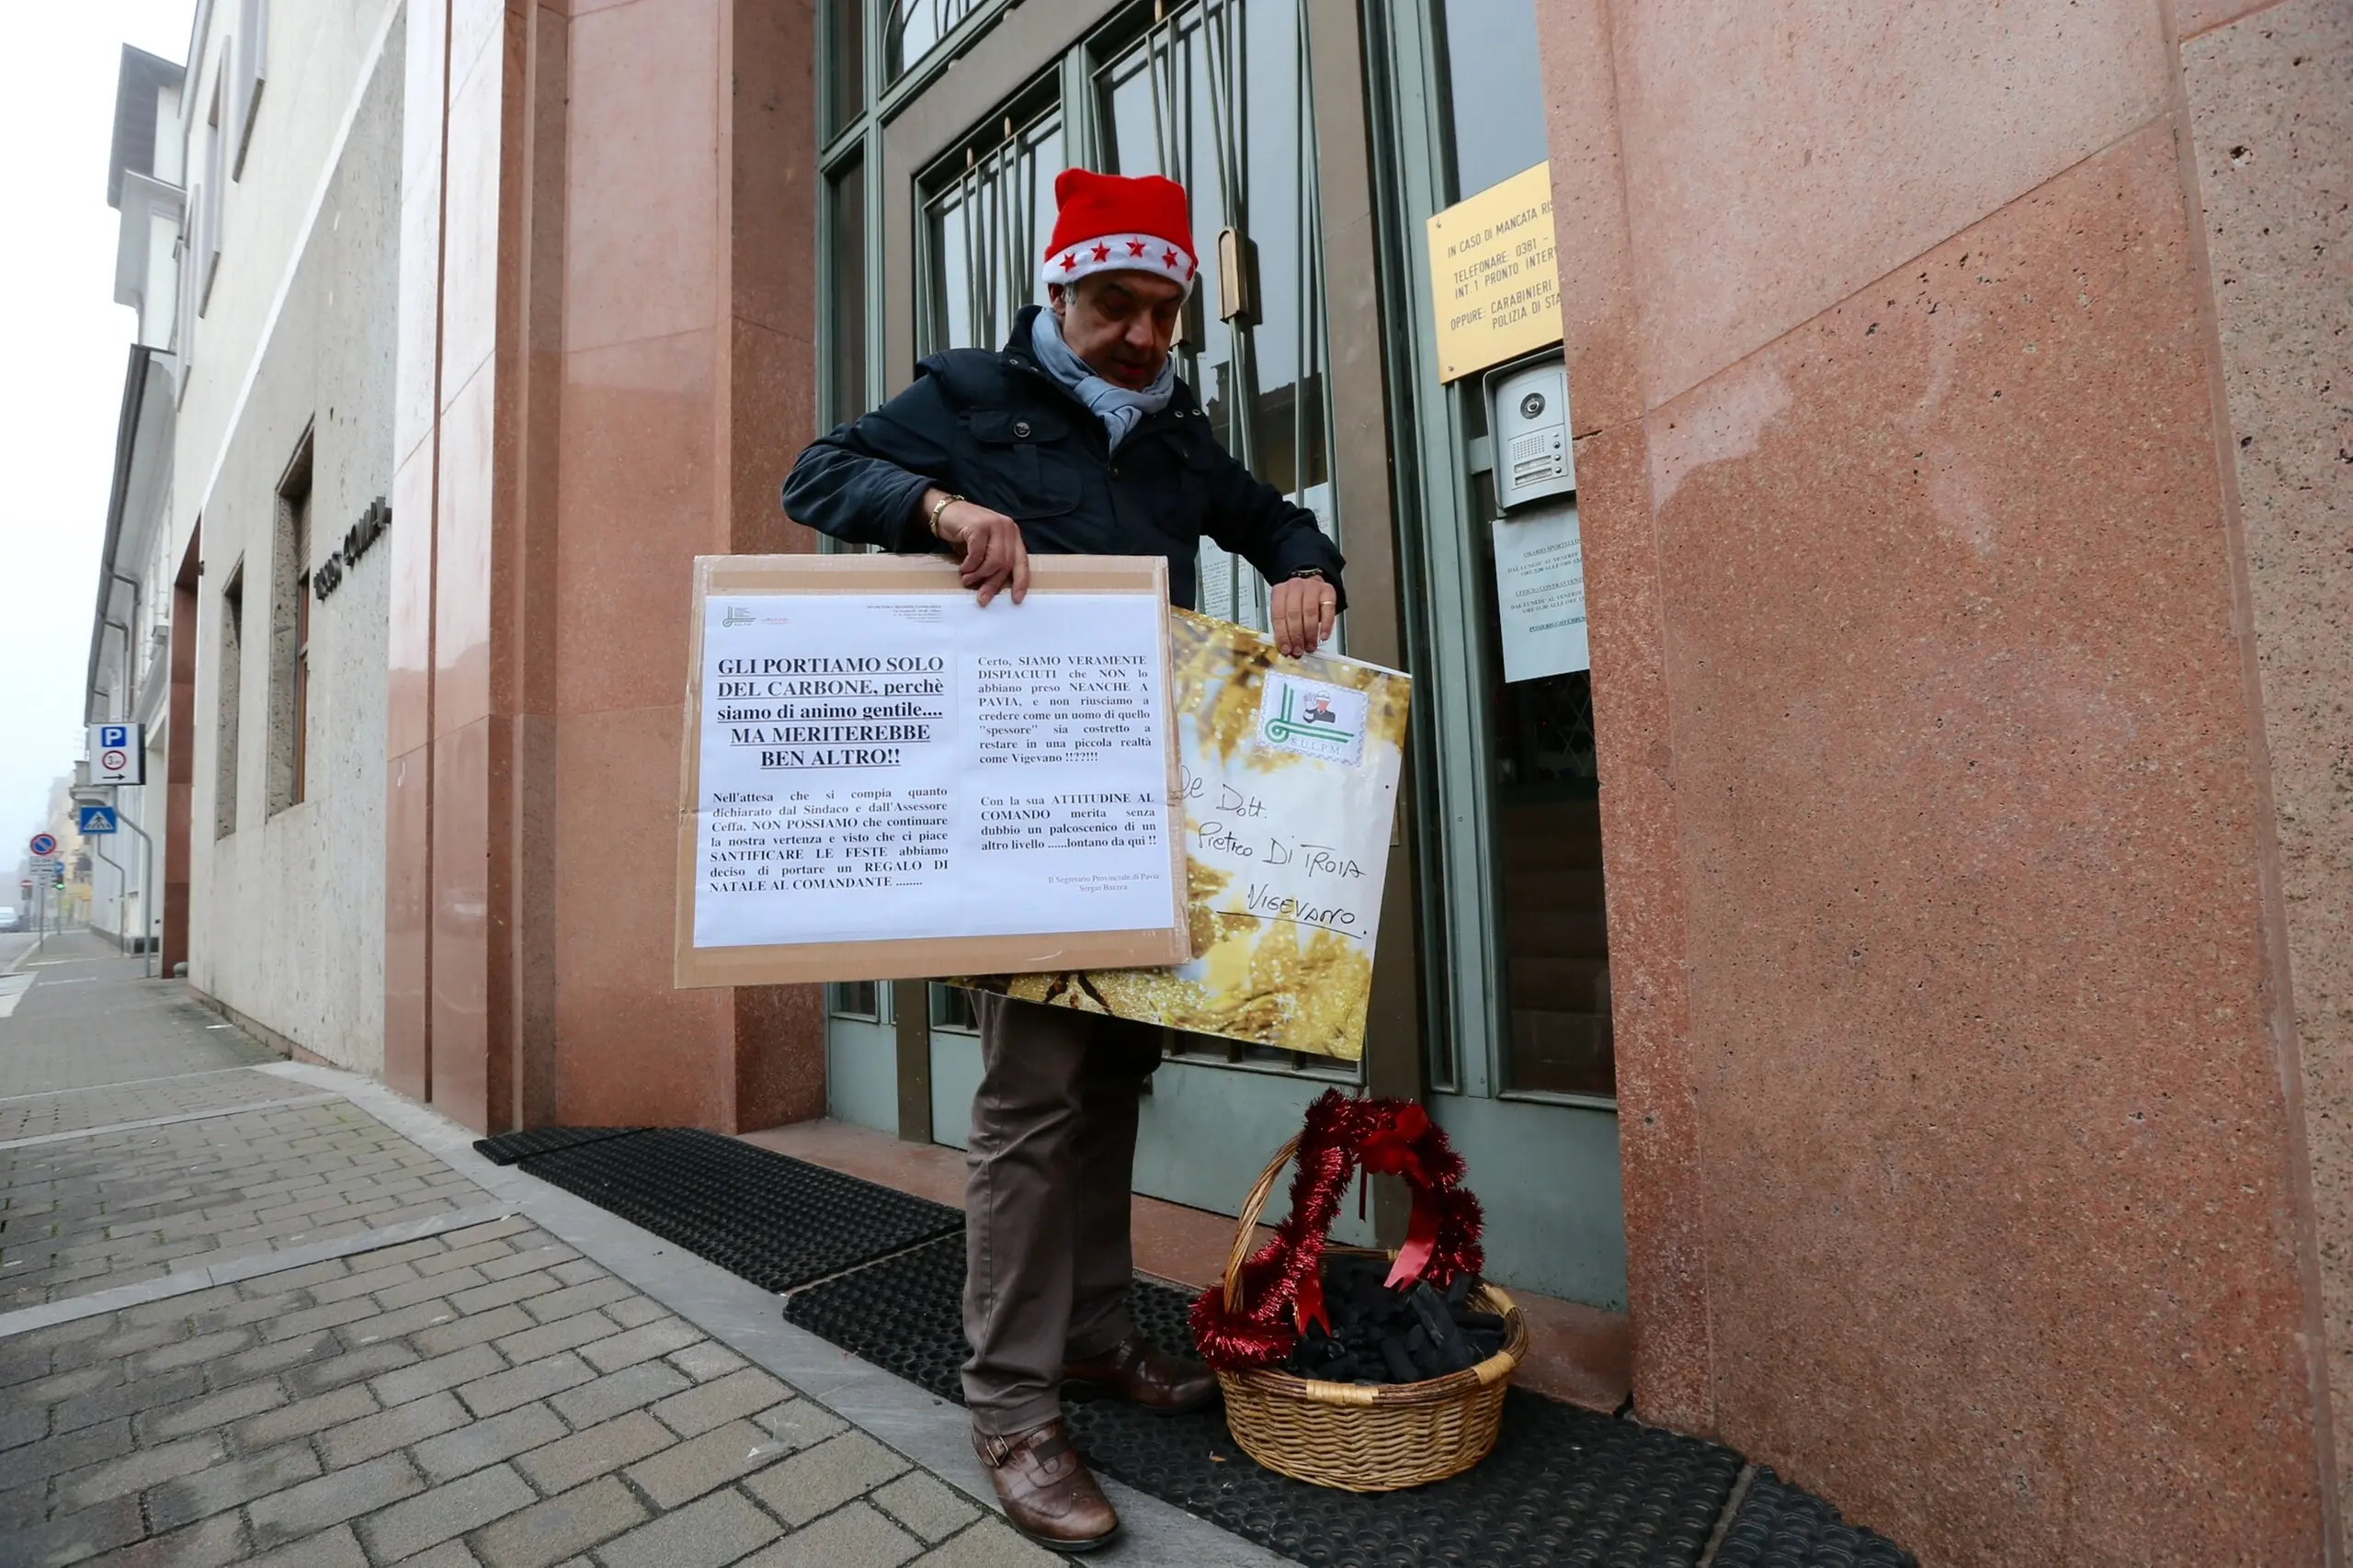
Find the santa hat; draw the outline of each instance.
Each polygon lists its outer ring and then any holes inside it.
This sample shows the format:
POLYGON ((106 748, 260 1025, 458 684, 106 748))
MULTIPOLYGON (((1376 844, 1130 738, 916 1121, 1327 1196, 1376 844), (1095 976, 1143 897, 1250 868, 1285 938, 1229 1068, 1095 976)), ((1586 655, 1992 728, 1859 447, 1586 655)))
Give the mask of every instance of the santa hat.
POLYGON ((1071 167, 1058 176, 1054 186, 1058 212, 1051 244, 1040 268, 1043 282, 1069 285, 1090 274, 1116 270, 1139 270, 1165 276, 1190 290, 1197 271, 1186 190, 1176 182, 1161 176, 1118 176, 1071 167))

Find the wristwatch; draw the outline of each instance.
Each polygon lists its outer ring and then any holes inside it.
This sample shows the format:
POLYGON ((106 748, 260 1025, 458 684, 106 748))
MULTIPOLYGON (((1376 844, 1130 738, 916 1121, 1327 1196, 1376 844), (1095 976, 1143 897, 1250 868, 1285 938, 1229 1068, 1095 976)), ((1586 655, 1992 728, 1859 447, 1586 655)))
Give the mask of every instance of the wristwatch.
POLYGON ((940 517, 947 507, 966 500, 964 496, 954 494, 943 494, 942 498, 929 508, 926 517, 926 528, 936 538, 939 538, 937 526, 940 517))
POLYGON ((1322 569, 1311 565, 1296 569, 1289 574, 1289 580, 1312 580, 1328 584, 1329 580, 1322 569))

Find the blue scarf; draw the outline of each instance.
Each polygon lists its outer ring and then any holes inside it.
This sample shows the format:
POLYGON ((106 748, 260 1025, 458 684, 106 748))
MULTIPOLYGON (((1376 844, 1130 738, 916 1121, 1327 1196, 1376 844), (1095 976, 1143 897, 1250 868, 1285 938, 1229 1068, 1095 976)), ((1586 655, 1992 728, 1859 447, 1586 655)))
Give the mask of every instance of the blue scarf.
POLYGON ((1114 451, 1146 415, 1163 411, 1175 394, 1176 376, 1173 354, 1151 385, 1140 391, 1121 387, 1099 376, 1065 344, 1058 317, 1051 309, 1040 308, 1031 331, 1033 350, 1041 369, 1068 389, 1096 415, 1106 429, 1110 450, 1114 451))

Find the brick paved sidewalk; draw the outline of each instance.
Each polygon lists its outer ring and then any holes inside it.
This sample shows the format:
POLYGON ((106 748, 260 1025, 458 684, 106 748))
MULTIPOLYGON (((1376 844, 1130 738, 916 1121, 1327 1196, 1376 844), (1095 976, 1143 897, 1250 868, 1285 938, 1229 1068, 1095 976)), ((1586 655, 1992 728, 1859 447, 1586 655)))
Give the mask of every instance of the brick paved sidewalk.
MULTIPOLYGON (((894 1389, 869 1404, 892 1413, 893 1448, 795 1389, 652 1295, 657 1274, 694 1280, 695 1264, 613 1221, 596 1233, 634 1248, 636 1285, 550 1233, 486 1165, 469 1175, 454 1129, 417 1142, 431 1117, 376 1086, 276 1061, 132 960, 74 955, 40 969, 0 1038, 0 1568, 71 1563, 457 1568, 982 1567, 1052 1562, 974 1500, 977 1469, 944 1479, 961 1413, 894 1389), (940 1474, 904 1456, 913 1441, 940 1474)), ((1262 1558, 1165 1524, 1158 1547, 1136 1538, 1112 1554, 1124 1562, 1247 1562, 1262 1558)), ((728 1300, 737 1346, 795 1335, 749 1286, 707 1280, 693 1289, 728 1300)), ((870 1388, 881 1374, 809 1363, 845 1391, 870 1388)))
POLYGON ((428 1563, 435 1568, 727 1564, 1007 1563, 1041 1558, 965 1498, 520 1219, 510 1219, 0 1339, 0 1527, 9 1562, 313 1565, 428 1563))

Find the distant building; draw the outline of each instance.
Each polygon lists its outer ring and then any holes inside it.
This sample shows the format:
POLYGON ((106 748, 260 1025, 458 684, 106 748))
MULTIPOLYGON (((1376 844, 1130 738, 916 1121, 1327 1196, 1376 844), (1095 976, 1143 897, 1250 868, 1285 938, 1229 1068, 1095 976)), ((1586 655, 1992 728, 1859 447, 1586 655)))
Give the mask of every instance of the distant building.
MULTIPOLYGON (((185 69, 126 54, 110 194, 124 214, 116 287, 136 307, 91 665, 90 713, 149 722, 152 783, 126 809, 165 847, 153 891, 99 869, 96 910, 281 1045, 382 1077, 472 1127, 664 1122, 739 1131, 824 1114, 911 1141, 958 1144, 979 1062, 961 993, 923 983, 675 991, 671 903, 689 565, 699 553, 815 550, 776 497, 801 445, 909 383, 922 355, 1000 342, 1033 285, 1051 174, 1066 163, 1185 177, 1209 271, 1181 355, 1222 440, 1332 528, 1349 560, 1346 650, 1413 674, 1415 753, 1392 850, 1376 1017, 1360 1068, 1179 1040, 1145 1106, 1139 1187, 1222 1210, 1326 1085, 1423 1097, 1468 1156, 1499 1278, 1631 1338, 1637 1414, 1728 1438, 1938 1563, 2322 1560, 2353 1462, 2353 885, 2344 392, 2353 26, 2343 0, 2052 0, 1856 11, 1725 0, 625 1, 598 5, 202 0, 185 69), (1506 494, 1553 474, 1589 614, 1590 666, 1507 680, 1506 494), (1523 397, 1491 428, 1479 335, 1536 322, 1513 346, 1565 369, 1566 419, 1523 397)), ((1254 619, 1250 574, 1209 543, 1199 562, 1211 609, 1254 619)))
POLYGON ((162 937, 165 914, 163 889, 167 792, 163 750, 169 731, 171 540, 166 510, 173 467, 176 362, 173 356, 181 271, 176 259, 183 217, 182 67, 126 45, 119 70, 108 198, 120 214, 113 299, 136 312, 136 331, 128 353, 92 631, 85 722, 134 722, 145 725, 149 787, 118 790, 116 803, 124 826, 94 862, 90 925, 130 950, 142 950, 162 937))

